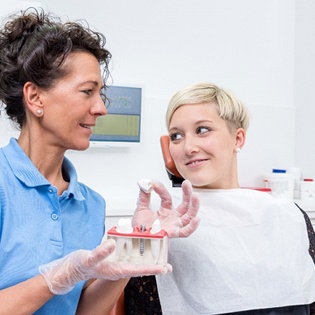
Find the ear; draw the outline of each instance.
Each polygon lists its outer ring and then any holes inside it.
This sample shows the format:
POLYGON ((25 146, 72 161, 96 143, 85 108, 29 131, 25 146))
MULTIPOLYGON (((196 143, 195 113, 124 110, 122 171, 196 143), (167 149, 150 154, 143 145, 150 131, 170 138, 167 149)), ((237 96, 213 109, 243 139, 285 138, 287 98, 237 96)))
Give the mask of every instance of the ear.
POLYGON ((245 143, 246 137, 246 133, 244 129, 242 128, 238 128, 237 130, 236 128, 235 141, 235 151, 238 151, 243 148, 243 147, 245 143))
POLYGON ((26 82, 24 85, 23 90, 25 105, 28 110, 34 114, 32 115, 38 116, 38 110, 43 108, 43 105, 40 99, 41 92, 38 86, 35 84, 31 82, 26 82))

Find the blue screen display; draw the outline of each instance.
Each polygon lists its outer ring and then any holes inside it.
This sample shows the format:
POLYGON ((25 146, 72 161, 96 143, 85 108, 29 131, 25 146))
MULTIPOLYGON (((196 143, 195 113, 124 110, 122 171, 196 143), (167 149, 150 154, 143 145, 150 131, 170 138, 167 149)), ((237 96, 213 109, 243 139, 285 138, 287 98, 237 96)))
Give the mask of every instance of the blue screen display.
POLYGON ((116 86, 109 86, 106 90, 105 94, 109 101, 108 114, 97 119, 96 125, 93 129, 93 133, 90 139, 91 141, 117 142, 140 142, 141 118, 142 94, 142 88, 138 87, 116 86))

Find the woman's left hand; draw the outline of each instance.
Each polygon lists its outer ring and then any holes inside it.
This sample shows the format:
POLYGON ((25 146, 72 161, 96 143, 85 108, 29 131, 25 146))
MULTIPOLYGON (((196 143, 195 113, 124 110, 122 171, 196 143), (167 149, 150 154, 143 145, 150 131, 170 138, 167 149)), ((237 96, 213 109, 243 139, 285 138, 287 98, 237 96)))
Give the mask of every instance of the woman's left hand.
POLYGON ((163 184, 157 181, 151 181, 152 189, 161 197, 161 205, 158 211, 150 209, 150 204, 151 192, 146 192, 140 189, 140 191, 136 209, 132 221, 133 226, 140 226, 143 224, 148 228, 152 227, 153 222, 157 219, 161 222, 161 229, 165 230, 170 238, 183 237, 187 237, 193 233, 197 228, 199 223, 199 219, 197 216, 199 208, 199 199, 197 194, 193 193, 191 183, 186 179, 182 184, 182 201, 176 209, 173 209, 172 198, 171 196, 163 184))

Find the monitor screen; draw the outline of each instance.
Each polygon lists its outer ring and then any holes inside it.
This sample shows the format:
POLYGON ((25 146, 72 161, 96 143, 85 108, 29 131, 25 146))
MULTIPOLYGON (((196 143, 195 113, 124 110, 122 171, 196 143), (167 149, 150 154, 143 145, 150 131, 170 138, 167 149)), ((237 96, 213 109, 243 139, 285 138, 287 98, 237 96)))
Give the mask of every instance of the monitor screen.
POLYGON ((97 120, 96 126, 92 129, 93 133, 90 139, 92 145, 101 145, 119 144, 123 145, 129 143, 140 143, 141 121, 142 93, 142 87, 120 86, 109 86, 106 91, 106 95, 109 100, 108 114, 100 117, 97 120))

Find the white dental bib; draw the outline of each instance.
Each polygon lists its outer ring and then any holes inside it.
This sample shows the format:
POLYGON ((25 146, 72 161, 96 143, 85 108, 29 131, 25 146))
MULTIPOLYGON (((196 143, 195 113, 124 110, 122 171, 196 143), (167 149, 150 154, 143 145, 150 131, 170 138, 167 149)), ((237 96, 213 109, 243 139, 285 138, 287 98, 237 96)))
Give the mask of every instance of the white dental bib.
POLYGON ((302 213, 292 201, 277 199, 264 192, 246 189, 234 189, 230 190, 195 190, 200 195, 200 224, 198 228, 189 238, 171 239, 169 254, 169 262, 173 267, 173 273, 157 276, 158 288, 163 314, 215 314, 296 305, 311 304, 315 299, 315 266, 308 252, 309 244, 305 220, 302 213))

